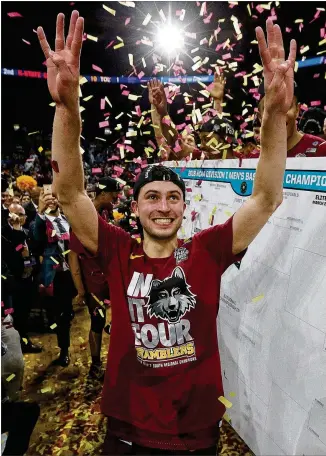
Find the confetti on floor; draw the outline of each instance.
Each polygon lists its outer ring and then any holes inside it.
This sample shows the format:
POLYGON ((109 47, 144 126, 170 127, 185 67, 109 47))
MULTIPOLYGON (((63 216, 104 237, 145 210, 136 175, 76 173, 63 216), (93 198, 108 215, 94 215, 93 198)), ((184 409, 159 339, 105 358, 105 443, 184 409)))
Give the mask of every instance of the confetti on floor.
MULTIPOLYGON (((23 400, 34 400, 38 402, 41 408, 41 414, 31 439, 30 446, 27 456, 42 455, 40 456, 54 455, 67 456, 87 454, 98 455, 105 436, 106 428, 106 419, 100 412, 100 402, 102 385, 99 381, 90 382, 87 378, 90 361, 88 343, 89 317, 87 308, 75 305, 75 317, 72 323, 70 356, 72 361, 66 369, 53 364, 59 353, 56 336, 52 333, 38 335, 30 334, 34 343, 42 344, 44 348, 43 352, 39 354, 24 354, 25 364, 25 370, 23 390, 23 400)), ((224 454, 230 456, 253 456, 248 448, 227 422, 223 419, 219 450, 219 454, 224 454)), ((103 335, 102 362, 106 362, 107 350, 110 338, 104 331, 103 335)), ((107 312, 107 324, 111 318, 111 308, 107 312)))

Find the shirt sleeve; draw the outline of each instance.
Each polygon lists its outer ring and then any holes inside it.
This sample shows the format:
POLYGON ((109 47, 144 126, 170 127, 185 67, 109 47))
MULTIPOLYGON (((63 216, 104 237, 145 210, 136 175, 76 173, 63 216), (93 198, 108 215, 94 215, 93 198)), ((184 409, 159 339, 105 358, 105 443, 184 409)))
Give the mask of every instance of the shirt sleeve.
POLYGON ((204 230, 194 236, 194 240, 196 239, 209 253, 217 263, 221 264, 223 273, 231 264, 241 261, 247 250, 247 249, 236 255, 232 254, 233 232, 233 215, 224 224, 220 224, 204 230))
POLYGON ((76 236, 75 237, 76 243, 73 239, 73 244, 70 244, 70 248, 77 253, 85 255, 87 258, 91 258, 97 261, 102 271, 107 276, 112 259, 118 256, 120 257, 123 252, 128 250, 130 251, 132 240, 131 236, 122 229, 104 221, 102 217, 98 214, 98 250, 95 255, 92 254, 81 244, 76 236))

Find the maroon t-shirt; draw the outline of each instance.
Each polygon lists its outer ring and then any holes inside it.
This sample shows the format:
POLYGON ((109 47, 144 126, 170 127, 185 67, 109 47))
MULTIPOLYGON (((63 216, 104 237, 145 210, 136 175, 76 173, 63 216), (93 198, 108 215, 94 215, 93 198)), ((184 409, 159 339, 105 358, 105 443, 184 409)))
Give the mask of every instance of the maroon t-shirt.
POLYGON ((109 297, 109 293, 107 279, 103 273, 96 257, 92 257, 83 246, 73 232, 71 232, 70 239, 69 248, 78 255, 80 265, 82 273, 83 278, 83 282, 87 292, 92 293, 98 298, 102 300, 109 297))
POLYGON ((287 152, 287 157, 326 157, 326 142, 324 139, 308 134, 304 134, 303 136, 296 146, 295 146, 287 152))
POLYGON ((218 350, 216 321, 219 305, 221 275, 233 263, 241 259, 244 254, 232 255, 232 217, 224 225, 218 225, 202 231, 187 242, 178 240, 178 248, 169 258, 151 259, 143 252, 143 246, 120 228, 106 224, 99 216, 99 238, 98 259, 107 278, 111 295, 112 324, 106 376, 103 389, 102 412, 110 418, 110 428, 119 438, 145 446, 164 449, 196 449, 208 447, 216 443, 218 423, 225 411, 225 407, 217 400, 223 393, 220 359, 218 350))

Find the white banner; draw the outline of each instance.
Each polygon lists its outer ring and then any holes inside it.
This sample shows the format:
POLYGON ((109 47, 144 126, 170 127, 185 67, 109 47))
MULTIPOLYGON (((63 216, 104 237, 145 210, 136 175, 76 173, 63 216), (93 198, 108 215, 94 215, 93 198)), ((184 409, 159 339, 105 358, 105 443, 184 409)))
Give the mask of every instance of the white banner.
MULTIPOLYGON (((225 396, 234 405, 227 411, 233 427, 256 455, 326 455, 326 170, 326 160, 322 158, 288 158, 284 182, 284 201, 251 245, 240 265, 232 265, 225 273, 222 280, 218 321, 219 348, 221 357, 225 396)), ((186 217, 180 235, 187 238, 211 225, 225 222, 243 203, 252 191, 253 178, 258 160, 244 160, 240 169, 238 160, 186 162, 166 162, 167 166, 173 167, 186 181, 187 192, 186 196, 187 204, 186 217)))

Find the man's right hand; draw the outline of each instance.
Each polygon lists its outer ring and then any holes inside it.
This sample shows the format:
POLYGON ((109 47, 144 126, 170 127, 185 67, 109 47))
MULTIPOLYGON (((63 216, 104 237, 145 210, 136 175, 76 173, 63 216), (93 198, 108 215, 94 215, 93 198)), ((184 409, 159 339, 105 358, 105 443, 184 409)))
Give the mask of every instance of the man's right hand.
POLYGON ((10 213, 9 215, 8 222, 12 227, 13 229, 17 230, 21 230, 21 227, 20 218, 17 214, 13 213, 10 213))
POLYGON ((48 87, 53 100, 57 106, 62 106, 73 109, 78 106, 79 96, 80 55, 82 46, 84 19, 80 17, 78 11, 73 11, 71 17, 69 30, 67 38, 65 43, 64 30, 64 13, 59 13, 57 17, 55 47, 55 52, 51 50, 42 27, 38 27, 37 32, 41 47, 46 58, 48 87))
POLYGON ((53 202, 54 198, 52 195, 53 194, 44 194, 43 188, 40 194, 39 200, 38 213, 43 214, 50 204, 53 202))
POLYGON ((149 100, 152 105, 153 105, 160 116, 163 117, 168 114, 167 109, 167 101, 165 93, 163 84, 159 81, 154 79, 150 81, 149 81, 148 85, 149 93, 149 100))

